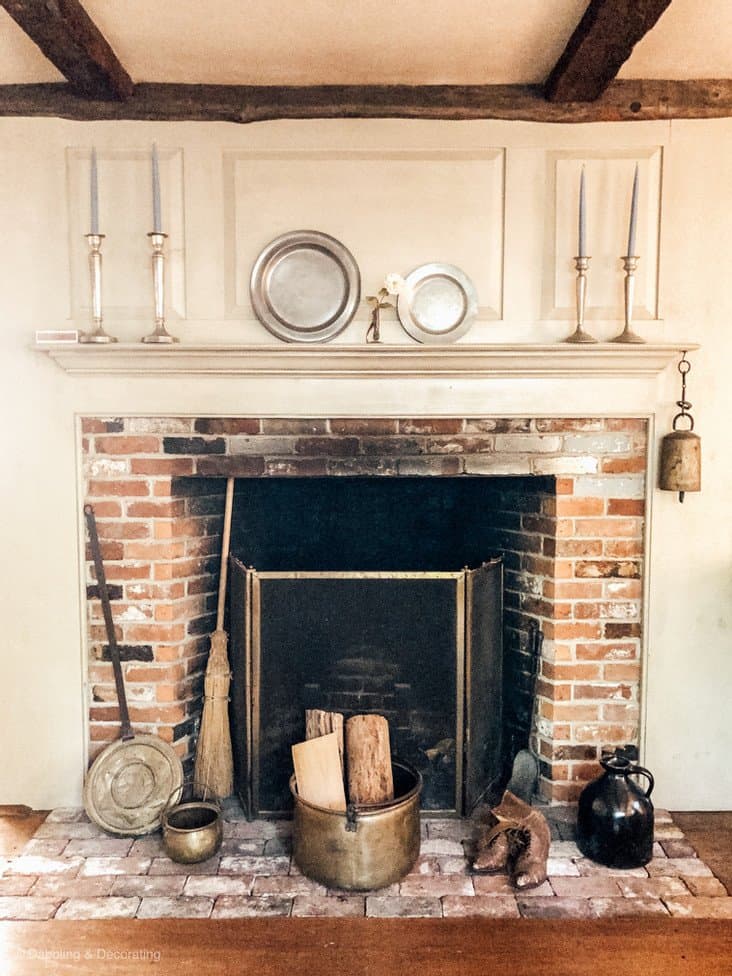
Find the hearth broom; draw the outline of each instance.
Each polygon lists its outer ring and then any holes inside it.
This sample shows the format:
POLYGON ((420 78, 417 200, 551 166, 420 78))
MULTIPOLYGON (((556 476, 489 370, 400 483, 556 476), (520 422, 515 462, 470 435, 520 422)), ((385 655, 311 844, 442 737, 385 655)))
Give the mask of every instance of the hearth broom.
POLYGON ((222 541, 221 564, 218 599, 216 629, 211 638, 211 645, 204 683, 204 705, 195 759, 194 780, 197 789, 209 791, 221 800, 233 793, 233 762, 228 710, 229 693, 231 674, 227 652, 228 636, 223 628, 233 497, 234 479, 230 477, 227 481, 222 541))

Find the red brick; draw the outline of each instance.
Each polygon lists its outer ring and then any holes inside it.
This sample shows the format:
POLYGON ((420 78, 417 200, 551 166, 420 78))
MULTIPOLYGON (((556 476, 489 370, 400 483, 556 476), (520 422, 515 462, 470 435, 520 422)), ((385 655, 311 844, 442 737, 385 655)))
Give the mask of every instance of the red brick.
POLYGON ((603 585, 600 581, 583 582, 577 581, 564 581, 544 580, 543 585, 543 592, 546 597, 566 600, 585 599, 596 599, 602 597, 603 585))
POLYGON ((637 659, 639 652, 638 644, 631 641, 611 643, 582 643, 576 645, 576 656, 578 660, 613 661, 623 661, 637 659))
POLYGON ((605 423, 606 429, 610 431, 629 432, 636 432, 645 433, 647 429, 647 420, 639 418, 606 418, 605 423))
POLYGON ((150 523, 141 521, 137 522, 133 521, 103 521, 97 520, 97 526, 100 540, 110 539, 119 540, 139 539, 148 538, 150 534, 150 523))
POLYGON ((556 702, 563 701, 569 701, 572 697, 572 685, 568 683, 552 683, 545 679, 539 678, 536 685, 536 693, 539 695, 556 702))
POLYGON ((185 543, 180 541, 169 541, 147 542, 134 541, 126 543, 124 547, 125 558, 131 559, 150 560, 168 560, 183 557, 185 553, 185 543))
POLYGON ((562 557, 571 556, 600 556, 603 552, 603 545, 600 539, 564 539, 544 538, 543 551, 545 555, 562 557))
POLYGON ((542 674, 549 680, 554 681, 595 680, 600 678, 600 666, 595 664, 580 664, 576 663, 558 664, 545 660, 541 663, 542 674))
POLYGON ((644 551, 643 541, 641 537, 636 539, 609 539, 604 542, 604 551, 607 556, 624 559, 629 557, 642 556, 644 551))
POLYGON ((574 700, 605 700, 609 699, 630 701, 633 697, 633 689, 627 684, 620 683, 606 684, 590 684, 574 683, 574 700))
POLYGON ((147 454, 154 454, 160 452, 160 438, 155 436, 135 436, 112 435, 108 436, 97 436, 95 440, 96 454, 120 455, 147 454))
POLYGON ((162 680, 177 681, 181 681, 185 676, 185 666, 182 664, 168 664, 163 667, 156 667, 149 665, 134 665, 130 664, 125 667, 125 679, 130 682, 136 682, 141 683, 145 682, 156 683, 162 680))
POLYGON ((603 672, 603 680, 608 681, 637 681, 640 676, 640 664, 638 661, 629 663, 609 663, 604 665, 603 672))
POLYGON ((580 781, 585 783, 595 779, 601 774, 602 769, 598 762, 596 761, 578 762, 572 762, 570 770, 570 779, 573 781, 580 781))
POLYGON ((604 422, 602 418, 535 418, 534 423, 535 429, 540 432, 577 432, 596 431, 604 429, 604 422))
POLYGON ((185 596, 186 588, 185 583, 176 581, 171 582, 141 583, 133 583, 125 589, 125 597, 130 600, 177 600, 185 596))
POLYGON ((122 516, 122 505, 117 501, 94 501, 93 507, 96 519, 107 518, 118 518, 122 516))
POLYGON ((101 418, 85 417, 81 419, 81 427, 82 433, 88 434, 120 432, 123 428, 123 420, 116 418, 111 420, 101 418))
POLYGON ((611 516, 637 516, 642 517, 645 513, 645 501, 642 499, 633 499, 621 498, 619 499, 609 499, 607 503, 607 514, 611 516))
POLYGON ((126 582, 134 580, 146 580, 150 578, 151 570, 151 565, 147 563, 136 565, 114 563, 105 566, 105 574, 108 581, 121 581, 126 582))
POLYGON ((258 418, 197 418, 194 425, 195 433, 212 435, 221 434, 228 434, 232 435, 245 434, 254 435, 260 433, 261 423, 258 418))
POLYGON ((321 458, 270 458, 265 461, 264 476, 282 477, 293 476, 324 476, 327 472, 325 460, 321 458))
POLYGON ((594 561, 579 561, 575 566, 575 577, 580 578, 640 578, 640 568, 638 563, 630 561, 606 560, 596 560, 594 561))
POLYGON ((600 622, 588 621, 579 622, 547 621, 544 626, 544 632, 547 639, 566 640, 575 640, 599 639, 602 635, 600 622))
POLYGON ((403 434, 455 434, 460 433, 463 429, 463 423, 461 419, 447 418, 420 418, 416 419, 399 419, 399 432, 403 434))
POLYGON ((295 451, 297 455, 316 457, 350 457, 358 454, 360 443, 357 437, 299 437, 295 444, 295 451))
POLYGON ((615 457, 606 457, 601 460, 601 472, 607 474, 641 473, 645 471, 647 463, 645 456, 636 456, 627 458, 615 457))
MULTIPOLYGON (((100 538, 100 549, 102 558, 105 562, 110 561, 117 561, 122 559, 124 555, 124 545, 118 541, 102 541, 100 538)), ((88 543, 85 547, 85 557, 88 562, 92 561, 91 547, 88 543)))
POLYGON ((603 636, 609 640, 617 640, 625 638, 641 638, 641 624, 638 622, 624 622, 620 623, 612 622, 606 622, 603 626, 603 636))
POLYGON ((396 419, 381 418, 341 418, 330 420, 330 428, 333 434, 340 435, 367 435, 365 436, 396 434, 398 430, 398 423, 396 419))
POLYGON ((128 625, 125 630, 126 641, 139 642, 177 642, 183 640, 186 635, 185 626, 181 624, 166 626, 160 624, 153 623, 149 624, 139 624, 132 626, 128 625))
MULTIPOLYGON (((143 480, 134 481, 98 480, 91 480, 88 486, 88 493, 91 498, 112 496, 131 497, 140 497, 149 495, 149 485, 147 481, 143 480)), ((95 502, 95 515, 97 510, 97 505, 95 502)))
POLYGON ((578 519, 574 524, 578 535, 606 538, 613 537, 635 538, 641 534, 642 528, 641 520, 613 518, 605 519, 578 519))
POLYGON ((171 499, 167 501, 156 501, 136 502, 128 503, 127 508, 127 514, 131 517, 145 518, 149 517, 170 518, 175 518, 181 516, 185 513, 185 501, 182 499, 171 499))
POLYGON ((605 503, 603 498, 591 496, 560 496, 556 498, 556 512, 557 516, 599 516, 604 514, 605 508, 605 503))
POLYGON ((131 473, 143 475, 158 475, 181 476, 192 475, 194 468, 193 459, 181 457, 166 457, 162 458, 131 458, 131 473))
POLYGON ((571 495, 574 491, 574 479, 567 477, 557 477, 555 482, 557 495, 571 495))
POLYGON ((608 580, 603 582, 602 586, 605 596, 612 599, 629 600, 636 600, 641 598, 643 594, 643 582, 639 579, 633 579, 624 581, 608 580))
POLYGON ((568 703, 558 703, 542 700, 540 704, 540 714, 551 721, 584 722, 590 722, 599 720, 599 707, 595 705, 568 703))
POLYGON ((214 455, 210 456, 203 456, 196 459, 196 471, 198 475, 209 477, 256 477, 262 475, 265 470, 265 458, 260 456, 230 455, 214 455))

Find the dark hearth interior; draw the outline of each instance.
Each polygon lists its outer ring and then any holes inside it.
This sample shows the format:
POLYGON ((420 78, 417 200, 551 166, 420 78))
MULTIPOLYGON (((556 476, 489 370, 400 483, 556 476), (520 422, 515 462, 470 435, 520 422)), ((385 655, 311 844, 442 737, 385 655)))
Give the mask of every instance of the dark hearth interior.
POLYGON ((242 479, 237 481, 231 547, 238 564, 233 574, 232 608, 233 718, 237 741, 249 745, 239 753, 239 789, 253 813, 288 809, 289 746, 304 737, 304 708, 312 707, 344 712, 345 717, 361 712, 379 712, 389 719, 393 751, 418 767, 425 777, 424 807, 436 810, 465 810, 486 787, 496 786, 506 759, 528 738, 530 683, 529 632, 533 619, 524 603, 538 592, 535 568, 526 561, 541 552, 542 539, 523 529, 525 516, 540 516, 543 499, 554 494, 554 478, 351 478, 242 479), (254 671, 250 695, 236 675, 249 666, 254 671), (476 569, 493 558, 483 577, 476 569), (505 593, 500 582, 505 565, 505 593), (363 579, 365 573, 384 575, 363 579))
POLYGON ((521 512, 527 506, 518 502, 514 518, 505 515, 502 503, 508 495, 553 493, 554 478, 497 478, 463 477, 419 478, 315 478, 245 479, 237 480, 232 531, 232 552, 245 563, 261 571, 323 570, 328 571, 449 571, 477 565, 516 539, 506 539, 499 531, 519 532, 521 512))

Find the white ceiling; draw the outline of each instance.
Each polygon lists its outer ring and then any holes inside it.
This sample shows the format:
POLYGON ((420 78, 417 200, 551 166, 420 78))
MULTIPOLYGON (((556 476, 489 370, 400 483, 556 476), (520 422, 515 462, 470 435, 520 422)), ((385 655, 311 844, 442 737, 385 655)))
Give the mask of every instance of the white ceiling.
MULTIPOLYGON (((541 83, 546 77, 587 5, 587 0, 407 0, 293 0, 277 3, 265 0, 159 0, 84 0, 84 5, 135 81, 238 84, 394 83, 421 84, 541 83)), ((674 0, 653 30, 639 43, 619 74, 625 78, 681 78, 732 77, 732 1, 724 0, 674 0)), ((59 81, 62 77, 4 11, 0 8, 0 83, 59 81)))

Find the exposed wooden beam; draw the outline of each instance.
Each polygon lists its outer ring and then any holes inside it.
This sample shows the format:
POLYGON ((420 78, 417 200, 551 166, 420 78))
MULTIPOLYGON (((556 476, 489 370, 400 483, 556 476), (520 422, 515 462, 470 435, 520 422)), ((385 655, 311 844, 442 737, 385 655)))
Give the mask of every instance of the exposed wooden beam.
POLYGON ((582 102, 593 101, 601 95, 616 76, 621 66, 629 57, 636 43, 654 26, 661 15, 670 4, 672 0, 592 0, 545 84, 545 97, 552 102, 582 102))
POLYGON ((732 117, 732 79, 681 81, 615 81, 595 103, 547 103, 539 86, 345 86, 271 87, 158 84, 140 83, 127 102, 92 100, 76 97, 67 84, 0 85, 0 116, 57 117, 82 120, 223 121, 245 123, 278 119, 400 118, 458 120, 486 119, 565 123, 714 118, 732 117))
POLYGON ((65 77, 76 94, 93 99, 126 99, 132 95, 134 84, 108 43, 78 0, 0 0, 1 4, 15 21, 65 77))

